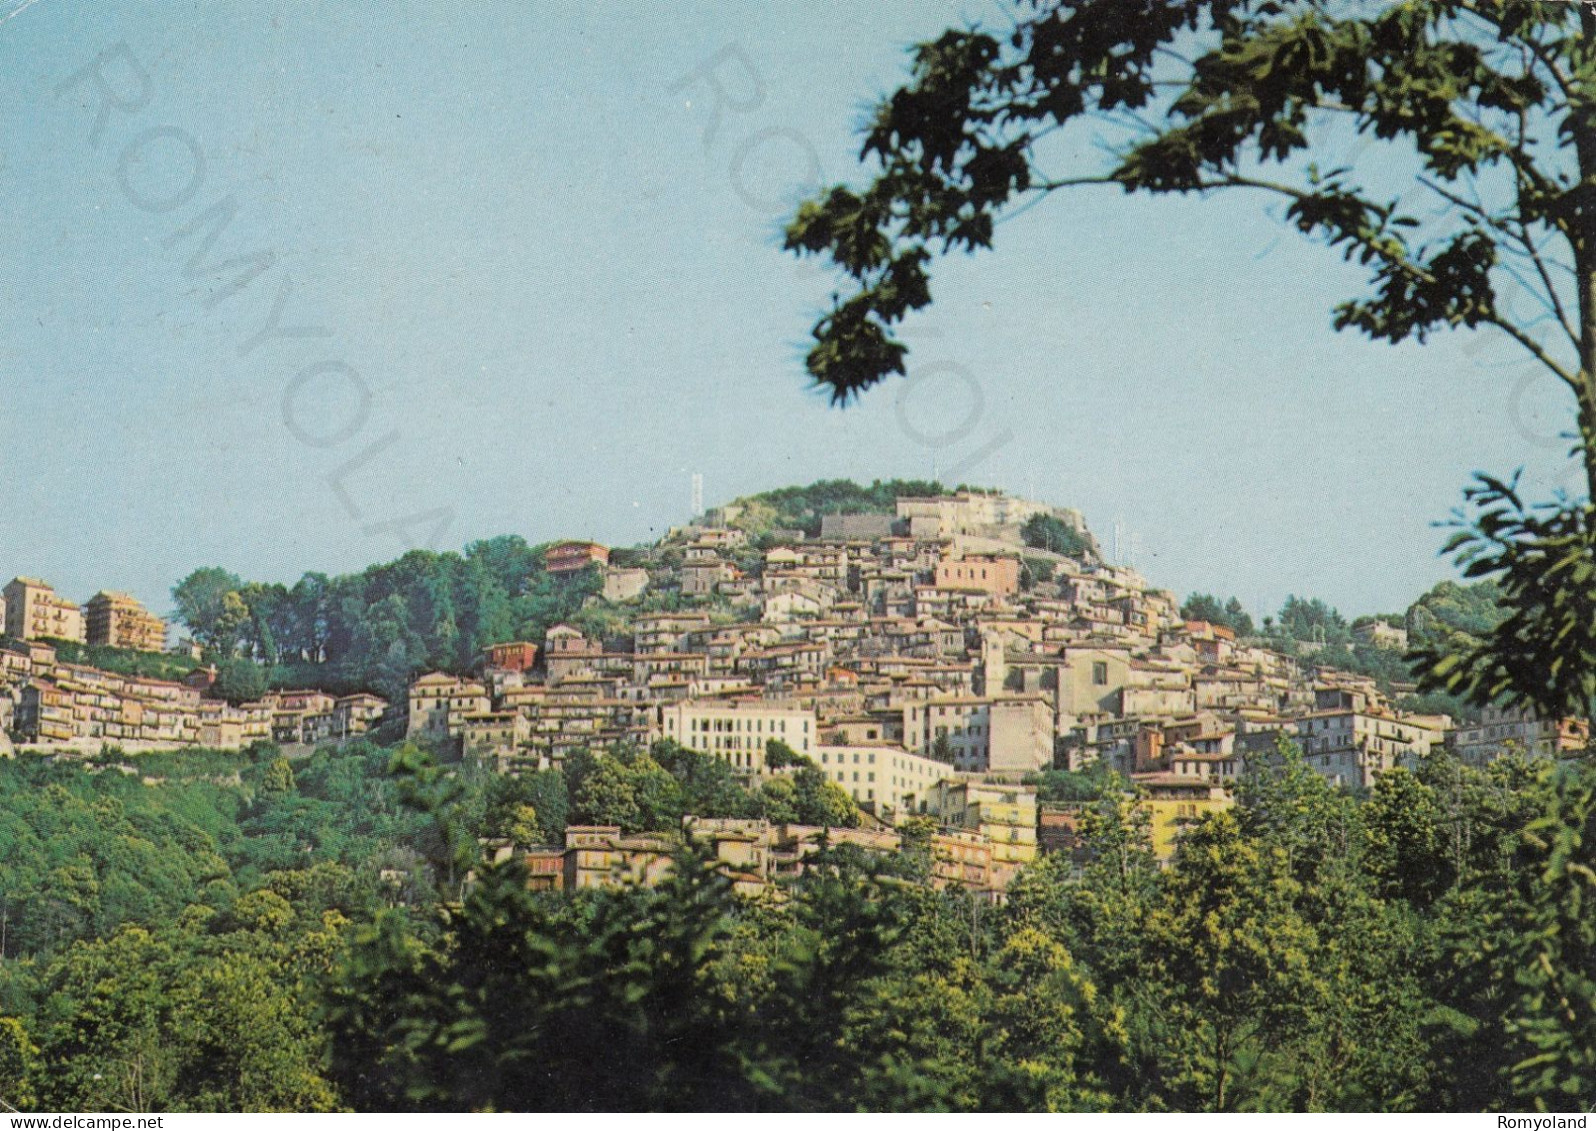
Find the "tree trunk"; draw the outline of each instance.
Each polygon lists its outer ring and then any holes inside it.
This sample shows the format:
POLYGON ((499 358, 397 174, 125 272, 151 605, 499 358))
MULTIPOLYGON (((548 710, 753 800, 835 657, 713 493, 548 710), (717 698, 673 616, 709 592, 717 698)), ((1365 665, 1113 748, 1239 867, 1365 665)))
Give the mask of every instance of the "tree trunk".
POLYGON ((1215 1085, 1214 1112, 1221 1112, 1225 1110, 1225 1104, 1228 1067, 1228 1043, 1221 1028, 1216 1024, 1215 1031, 1215 1085))
POLYGON ((1596 506, 1596 8, 1581 2, 1579 9, 1584 58, 1578 60, 1573 84, 1578 101, 1570 107, 1569 122, 1575 145, 1579 177, 1571 211, 1571 235, 1576 281, 1580 338, 1579 433, 1590 501, 1596 506))

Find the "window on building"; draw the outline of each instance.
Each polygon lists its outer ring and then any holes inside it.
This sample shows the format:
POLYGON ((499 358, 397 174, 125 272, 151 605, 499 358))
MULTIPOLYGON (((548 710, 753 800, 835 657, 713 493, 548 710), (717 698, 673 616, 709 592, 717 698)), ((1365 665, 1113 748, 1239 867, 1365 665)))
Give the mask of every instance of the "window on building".
POLYGON ((1108 684, 1108 666, 1106 662, 1093 662, 1092 673, 1092 679, 1094 685, 1102 686, 1108 684))

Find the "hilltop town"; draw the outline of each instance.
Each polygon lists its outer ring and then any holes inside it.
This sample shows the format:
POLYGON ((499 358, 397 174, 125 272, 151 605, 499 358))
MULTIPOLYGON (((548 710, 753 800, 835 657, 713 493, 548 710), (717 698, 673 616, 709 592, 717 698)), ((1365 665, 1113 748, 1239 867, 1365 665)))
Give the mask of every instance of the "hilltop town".
MULTIPOLYGON (((951 881, 998 889, 1039 852, 1073 844, 1074 811, 1037 793, 1048 772, 1108 767, 1132 781, 1151 820, 1154 849, 1166 859, 1180 830, 1204 813, 1228 807, 1245 760, 1294 741, 1309 767, 1337 785, 1359 788, 1445 744, 1476 764, 1513 749, 1553 757, 1585 748, 1588 724, 1493 710, 1463 726, 1448 715, 1401 710, 1373 678, 1329 667, 1184 613, 1180 601, 1127 566, 1109 563, 1079 513, 990 491, 900 495, 874 513, 826 513, 799 529, 756 500, 710 510, 652 546, 619 552, 590 541, 551 544, 541 558, 550 585, 587 583, 581 620, 603 631, 556 622, 537 639, 491 642, 467 670, 423 672, 395 702, 367 691, 340 695, 316 688, 276 689, 239 703, 219 696, 214 665, 192 663, 181 680, 121 673, 62 656, 73 645, 151 654, 166 651, 167 626, 126 594, 103 591, 80 608, 37 579, 19 577, 4 589, 5 640, 0 645, 0 723, 16 746, 60 755, 274 744, 309 747, 379 732, 516 775, 559 767, 572 757, 668 742, 718 759, 751 788, 807 764, 853 801, 864 818, 859 829, 833 832, 874 850, 898 847, 906 821, 930 819, 951 881)), ((655 840, 600 827, 578 829, 528 863, 555 886, 601 882, 617 869, 643 878, 669 851, 655 840)), ((797 860, 818 832, 704 818, 693 825, 753 884, 768 879, 784 843, 797 860)), ((1406 633, 1380 620, 1358 627, 1364 646, 1401 652, 1406 633)))

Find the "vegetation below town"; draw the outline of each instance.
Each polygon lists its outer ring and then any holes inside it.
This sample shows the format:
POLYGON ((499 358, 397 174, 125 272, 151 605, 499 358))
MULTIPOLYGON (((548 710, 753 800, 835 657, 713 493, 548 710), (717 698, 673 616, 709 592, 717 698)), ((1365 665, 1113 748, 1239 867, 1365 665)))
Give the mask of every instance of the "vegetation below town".
POLYGON ((95 646, 72 641, 54 639, 47 641, 56 651, 56 659, 66 663, 76 663, 127 676, 172 681, 181 681, 199 666, 198 662, 186 656, 107 646, 95 646))
POLYGON ((1507 759, 1476 771, 1436 755, 1415 772, 1393 770, 1366 796, 1331 788, 1287 750, 1242 779, 1238 806, 1189 830, 1169 870, 1156 868, 1134 799, 1111 774, 1047 775, 1043 792, 1078 804, 1082 850, 1042 858, 997 906, 927 885, 929 859, 913 825, 903 854, 885 859, 833 847, 775 900, 748 901, 688 850, 660 888, 532 894, 518 862, 485 864, 480 842, 557 842, 567 821, 614 820, 638 829, 673 829, 683 813, 812 819, 783 788, 746 791, 720 762, 673 747, 573 760, 565 770, 506 779, 465 764, 435 765, 422 749, 357 742, 292 763, 266 745, 240 755, 201 751, 74 764, 27 757, 0 765, 0 1098, 23 1110, 605 1109, 872 1110, 1459 1110, 1587 1107, 1596 1094, 1595 942, 1588 913, 1596 770, 1507 759))

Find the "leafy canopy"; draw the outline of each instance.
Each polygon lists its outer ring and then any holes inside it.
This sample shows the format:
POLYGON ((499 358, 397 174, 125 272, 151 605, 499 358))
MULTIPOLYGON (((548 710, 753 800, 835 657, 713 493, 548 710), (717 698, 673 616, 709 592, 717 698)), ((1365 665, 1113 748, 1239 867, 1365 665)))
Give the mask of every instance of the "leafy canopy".
POLYGON ((950 30, 914 49, 910 81, 880 102, 864 130, 861 157, 876 173, 865 187, 833 186, 801 205, 785 233, 789 250, 828 257, 854 288, 819 320, 806 366, 839 403, 904 369, 905 348, 892 328, 931 301, 929 265, 934 255, 990 247, 1003 213, 1070 187, 1106 186, 1159 195, 1244 189, 1283 203, 1287 222, 1369 270, 1370 292, 1336 307, 1335 323, 1393 343, 1449 327, 1494 326, 1510 335, 1577 391, 1587 412, 1596 403, 1591 378, 1569 354, 1583 350, 1558 269, 1566 269, 1589 224, 1571 151, 1591 145, 1591 52, 1581 33, 1594 17, 1577 5, 1478 0, 1435 0, 1397 5, 1345 5, 1316 0, 1168 0, 1127 4, 1037 0, 1012 5, 1013 27, 1001 34, 978 26, 950 30), (1354 137, 1370 139, 1383 167, 1410 170, 1398 192, 1370 187, 1353 166, 1320 164, 1354 137), (1528 288, 1562 333, 1546 345, 1501 297, 1508 282, 1528 288), (1066 154, 1108 149, 1105 161, 1065 168, 1066 154))

